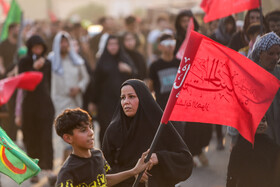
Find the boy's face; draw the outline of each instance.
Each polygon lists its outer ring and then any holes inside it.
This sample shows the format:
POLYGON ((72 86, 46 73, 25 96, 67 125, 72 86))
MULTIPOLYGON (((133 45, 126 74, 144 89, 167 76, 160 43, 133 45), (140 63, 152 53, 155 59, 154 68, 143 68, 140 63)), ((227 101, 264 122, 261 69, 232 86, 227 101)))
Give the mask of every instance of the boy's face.
POLYGON ((271 31, 275 32, 279 37, 280 34, 280 20, 278 21, 269 21, 268 25, 269 23, 269 27, 270 31, 271 31))
POLYGON ((68 143, 72 145, 73 149, 75 152, 80 151, 88 151, 88 150, 93 148, 94 146, 94 132, 92 128, 92 125, 90 124, 83 123, 83 125, 73 130, 73 135, 66 134, 64 138, 64 140, 68 143))
POLYGON ((166 39, 160 42, 159 45, 159 49, 162 53, 169 54, 169 53, 172 54, 174 53, 176 42, 177 41, 172 38, 167 38, 169 39, 166 39))

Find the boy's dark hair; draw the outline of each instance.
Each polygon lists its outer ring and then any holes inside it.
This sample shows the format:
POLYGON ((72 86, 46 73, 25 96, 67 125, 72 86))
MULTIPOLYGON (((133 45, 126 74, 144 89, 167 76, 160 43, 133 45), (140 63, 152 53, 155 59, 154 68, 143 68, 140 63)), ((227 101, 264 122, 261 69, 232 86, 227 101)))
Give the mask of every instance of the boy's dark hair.
POLYGON ((126 17, 125 20, 125 24, 128 25, 135 23, 137 21, 135 16, 129 15, 131 16, 126 17))
POLYGON ((54 122, 55 129, 57 134, 61 137, 63 137, 64 134, 68 134, 73 135, 73 130, 80 127, 85 124, 90 124, 92 127, 92 119, 90 115, 85 111, 79 108, 74 108, 76 109, 67 109, 62 112, 59 116, 57 116, 54 122))
POLYGON ((167 33, 163 33, 158 39, 159 44, 162 40, 163 41, 169 39, 174 39, 173 35, 167 33))
POLYGON ((269 12, 265 17, 266 23, 270 22, 271 21, 275 21, 275 22, 279 21, 280 15, 280 10, 274 10, 276 11, 269 12))

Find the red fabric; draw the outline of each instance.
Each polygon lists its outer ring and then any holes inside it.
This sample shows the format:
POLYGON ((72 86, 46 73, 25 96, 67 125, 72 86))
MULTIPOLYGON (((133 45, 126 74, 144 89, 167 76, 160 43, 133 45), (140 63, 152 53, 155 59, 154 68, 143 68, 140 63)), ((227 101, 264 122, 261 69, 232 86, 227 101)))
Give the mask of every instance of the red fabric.
POLYGON ((24 89, 31 91, 33 91, 36 87, 41 81, 43 77, 43 74, 40 72, 26 72, 17 76, 0 80, 0 106, 8 102, 8 101, 12 95, 15 90, 15 89, 19 88, 24 89))
POLYGON ((5 0, 0 0, 0 3, 2 7, 3 12, 5 16, 7 15, 10 7, 9 4, 4 1, 5 0))
POLYGON ((260 6, 259 1, 260 0, 203 0, 200 6, 205 12, 206 14, 204 18, 204 21, 205 23, 221 18, 237 13, 247 10, 258 8, 260 6))
POLYGON ((192 30, 190 38, 173 87, 171 94, 162 118, 162 123, 166 124, 168 120, 173 121, 187 121, 218 124, 231 126, 237 129, 244 138, 253 143, 256 129, 262 118, 273 101, 274 97, 280 86, 280 81, 271 74, 249 59, 235 51, 224 46, 192 30), (189 72, 182 67, 190 67, 189 72), (175 85, 180 86, 178 89, 175 85))
POLYGON ((187 45, 188 37, 192 29, 193 31, 194 29, 194 25, 193 18, 191 18, 189 22, 186 34, 186 37, 179 49, 176 55, 176 58, 181 59, 183 58, 184 52, 187 45))

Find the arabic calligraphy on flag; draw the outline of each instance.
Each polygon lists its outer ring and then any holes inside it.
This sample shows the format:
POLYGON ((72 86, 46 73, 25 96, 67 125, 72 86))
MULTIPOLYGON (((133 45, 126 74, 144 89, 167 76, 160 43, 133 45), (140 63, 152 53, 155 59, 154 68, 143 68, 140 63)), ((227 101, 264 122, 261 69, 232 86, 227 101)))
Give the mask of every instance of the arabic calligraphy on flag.
POLYGON ((256 129, 272 102, 274 97, 280 86, 280 81, 271 74, 249 59, 233 50, 226 47, 196 32, 191 31, 190 38, 182 61, 162 119, 162 123, 166 124, 168 120, 173 121, 188 121, 226 125, 236 128, 244 138, 253 143, 256 129), (179 71, 186 66, 190 66, 190 70, 179 71), (177 86, 179 82, 181 86, 177 86))

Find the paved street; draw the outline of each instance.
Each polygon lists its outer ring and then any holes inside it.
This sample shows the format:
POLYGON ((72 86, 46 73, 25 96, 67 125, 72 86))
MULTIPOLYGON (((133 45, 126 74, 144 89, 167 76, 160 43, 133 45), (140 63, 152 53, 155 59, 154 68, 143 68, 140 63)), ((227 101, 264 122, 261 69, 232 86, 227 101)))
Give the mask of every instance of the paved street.
MULTIPOLYGON (((217 151, 216 148, 216 139, 217 138, 213 137, 210 144, 208 151, 206 154, 209 160, 209 166, 207 167, 203 167, 200 165, 197 167, 193 169, 193 172, 191 176, 187 181, 183 182, 178 186, 181 187, 225 187, 226 185, 226 181, 227 167, 229 159, 230 153, 229 149, 230 141, 230 137, 226 137, 225 146, 225 150, 221 151, 217 151)), ((196 157, 194 162, 199 163, 198 159, 196 157)))
MULTIPOLYGON (((209 167, 202 167, 199 162, 197 158, 195 158, 195 162, 197 163, 197 167, 193 169, 193 172, 191 176, 188 180, 181 183, 176 186, 179 187, 224 187, 226 183, 226 174, 228 161, 230 153, 229 150, 229 137, 227 137, 225 142, 226 146, 225 150, 221 151, 216 151, 216 139, 214 134, 208 150, 206 148, 206 154, 209 160, 209 167)), ((60 167, 61 160, 60 160, 62 153, 62 147, 59 137, 54 136, 55 154, 55 164, 54 162, 55 167, 54 171, 57 173, 59 171, 60 167)), ((44 172, 39 173, 40 182, 32 185, 29 180, 26 181, 19 186, 26 187, 49 187, 47 179, 44 172)), ((16 183, 4 175, 0 174, 1 187, 19 187, 16 183)), ((99 147, 99 142, 96 142, 96 147, 99 147)), ((98 131, 98 125, 96 130, 96 134, 98 131)))

